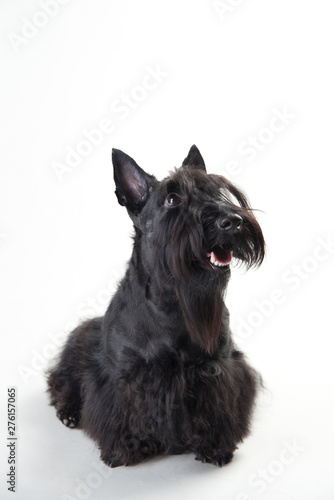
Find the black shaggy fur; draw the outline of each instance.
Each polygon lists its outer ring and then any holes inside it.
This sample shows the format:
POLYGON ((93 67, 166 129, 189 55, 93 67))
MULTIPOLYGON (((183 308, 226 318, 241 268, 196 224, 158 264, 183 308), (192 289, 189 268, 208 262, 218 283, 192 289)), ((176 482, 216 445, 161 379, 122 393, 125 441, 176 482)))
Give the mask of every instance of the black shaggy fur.
POLYGON ((249 267, 261 265, 264 255, 263 235, 245 196, 224 177, 206 173, 205 164, 197 148, 193 145, 182 165, 161 182, 144 172, 129 156, 118 150, 113 150, 114 177, 118 202, 126 207, 135 229, 133 253, 125 275, 104 317, 86 321, 72 332, 55 367, 48 373, 48 390, 59 419, 67 426, 81 428, 98 444, 103 461, 110 466, 131 465, 158 454, 195 453, 196 459, 222 466, 230 461, 237 446, 248 434, 259 378, 233 344, 229 327, 229 314, 223 299, 230 274, 229 262, 232 256, 249 267), (210 260, 211 252, 224 265, 218 266, 210 260))

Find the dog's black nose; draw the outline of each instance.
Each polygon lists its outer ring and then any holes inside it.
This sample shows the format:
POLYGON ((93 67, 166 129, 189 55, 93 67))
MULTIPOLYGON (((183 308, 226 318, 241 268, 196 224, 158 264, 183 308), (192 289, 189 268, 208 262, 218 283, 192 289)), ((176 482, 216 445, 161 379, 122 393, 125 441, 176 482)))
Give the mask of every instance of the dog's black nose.
POLYGON ((218 224, 220 228, 224 230, 226 232, 233 233, 239 231, 243 223, 243 221, 242 217, 236 214, 232 214, 232 215, 227 216, 218 220, 218 224))

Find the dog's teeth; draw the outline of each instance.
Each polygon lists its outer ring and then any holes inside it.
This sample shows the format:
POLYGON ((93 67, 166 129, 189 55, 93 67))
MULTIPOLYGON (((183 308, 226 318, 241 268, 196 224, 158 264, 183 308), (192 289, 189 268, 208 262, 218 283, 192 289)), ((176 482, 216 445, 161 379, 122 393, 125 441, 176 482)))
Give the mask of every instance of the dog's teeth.
POLYGON ((217 267, 223 267, 228 265, 230 263, 224 263, 217 260, 216 261, 216 257, 213 251, 212 251, 210 256, 210 260, 211 264, 212 264, 217 267))

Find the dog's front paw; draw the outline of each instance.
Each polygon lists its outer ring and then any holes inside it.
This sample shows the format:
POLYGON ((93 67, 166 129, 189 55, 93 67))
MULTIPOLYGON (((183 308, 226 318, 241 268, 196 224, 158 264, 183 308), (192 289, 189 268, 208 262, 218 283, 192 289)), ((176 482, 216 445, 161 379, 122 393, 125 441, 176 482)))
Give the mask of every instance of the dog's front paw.
POLYGON ((109 457, 105 457, 101 455, 101 459, 107 466, 111 468, 115 468, 126 464, 123 463, 119 460, 114 459, 109 457))
POLYGON ((222 466, 227 464, 232 460, 233 456, 233 452, 219 453, 208 453, 201 451, 196 455, 195 459, 204 463, 210 463, 219 467, 223 467, 222 466))
POLYGON ((61 409, 57 411, 57 416, 62 423, 67 427, 72 428, 76 428, 79 426, 80 418, 80 412, 72 409, 72 410, 61 409))

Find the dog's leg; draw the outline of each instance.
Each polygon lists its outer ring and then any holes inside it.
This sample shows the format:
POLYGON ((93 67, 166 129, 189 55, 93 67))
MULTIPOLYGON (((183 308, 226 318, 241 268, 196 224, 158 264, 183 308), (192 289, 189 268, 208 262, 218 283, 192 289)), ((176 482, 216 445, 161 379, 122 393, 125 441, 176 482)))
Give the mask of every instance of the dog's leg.
POLYGON ((107 465, 112 468, 124 465, 128 466, 131 465, 135 465, 159 454, 160 452, 158 444, 149 438, 146 440, 133 437, 128 434, 121 438, 115 445, 115 442, 113 452, 101 446, 101 460, 107 465))
POLYGON ((101 321, 99 317, 82 324, 71 333, 59 360, 57 364, 48 374, 48 391, 50 395, 50 404, 56 408, 58 417, 65 426, 72 428, 76 428, 80 425, 82 402, 82 377, 86 369, 88 369, 88 359, 95 345, 99 342, 101 335, 101 321))
POLYGON ((57 411, 57 416, 64 425, 70 428, 75 428, 79 426, 81 413, 81 408, 82 404, 80 392, 80 383, 73 377, 71 377, 71 372, 64 367, 59 367, 51 372, 48 379, 49 391, 51 394, 51 405, 53 405, 57 411))
MULTIPOLYGON (((169 410, 162 403, 157 393, 151 393, 152 387, 142 386, 140 382, 141 375, 137 370, 135 380, 129 381, 122 380, 117 382, 117 389, 111 399, 105 398, 105 403, 100 403, 96 400, 86 400, 84 412, 89 405, 97 409, 100 417, 100 423, 94 426, 103 429, 103 433, 96 434, 103 462, 110 467, 117 467, 121 465, 134 465, 167 451, 167 445, 164 439, 168 422, 166 414, 169 410)), ((157 373, 151 368, 151 379, 152 383, 157 373)), ((146 366, 141 376, 147 376, 146 366)), ((82 420, 85 425, 85 413, 82 420)))
POLYGON ((250 426, 257 390, 261 382, 257 373, 245 361, 242 353, 238 351, 233 351, 230 358, 223 359, 215 364, 216 375, 209 377, 209 367, 201 373, 204 384, 197 380, 197 404, 195 416, 195 440, 196 444, 193 449, 196 454, 196 459, 206 463, 211 463, 218 466, 222 466, 230 462, 233 457, 233 452, 237 449, 237 445, 250 433, 250 426))
POLYGON ((222 419, 219 423, 214 413, 207 417, 206 426, 212 426, 207 428, 207 430, 200 439, 199 436, 194 437, 198 444, 194 447, 195 459, 204 463, 212 464, 216 466, 221 467, 232 461, 234 451, 238 448, 234 442, 234 436, 230 434, 232 430, 229 424, 222 426, 222 419))
POLYGON ((210 463, 217 466, 222 467, 222 466, 227 464, 232 460, 233 456, 233 452, 219 453, 210 451, 206 451, 202 450, 196 455, 195 459, 204 463, 210 463))

